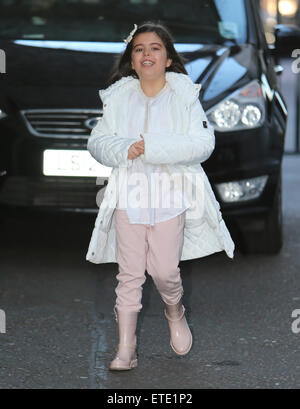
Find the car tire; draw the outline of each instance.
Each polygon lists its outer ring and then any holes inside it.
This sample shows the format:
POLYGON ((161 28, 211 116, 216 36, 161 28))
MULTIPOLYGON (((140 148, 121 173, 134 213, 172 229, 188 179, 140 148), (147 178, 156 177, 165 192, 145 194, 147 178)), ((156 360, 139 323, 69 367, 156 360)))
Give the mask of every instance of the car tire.
POLYGON ((280 171, 274 200, 272 209, 265 218, 259 220, 254 220, 253 223, 257 222, 261 226, 261 230, 251 231, 242 231, 242 240, 241 251, 246 254, 278 254, 282 248, 283 242, 283 228, 282 205, 282 172, 280 171))

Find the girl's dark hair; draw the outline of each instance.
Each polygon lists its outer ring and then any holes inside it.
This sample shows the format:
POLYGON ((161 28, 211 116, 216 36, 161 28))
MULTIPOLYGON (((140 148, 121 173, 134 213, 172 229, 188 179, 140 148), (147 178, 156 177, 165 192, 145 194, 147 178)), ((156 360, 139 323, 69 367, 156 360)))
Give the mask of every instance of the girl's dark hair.
POLYGON ((164 44, 167 52, 167 58, 172 59, 172 64, 168 67, 166 67, 166 71, 171 71, 180 73, 187 74, 184 64, 185 58, 178 54, 174 47, 174 41, 171 34, 165 25, 159 22, 147 21, 141 24, 137 29, 133 36, 132 40, 128 43, 126 49, 122 54, 118 56, 109 75, 109 79, 105 82, 107 87, 117 81, 123 77, 132 75, 135 78, 139 78, 135 70, 132 69, 131 62, 131 56, 133 45, 134 38, 141 33, 150 32, 154 32, 160 37, 164 44))

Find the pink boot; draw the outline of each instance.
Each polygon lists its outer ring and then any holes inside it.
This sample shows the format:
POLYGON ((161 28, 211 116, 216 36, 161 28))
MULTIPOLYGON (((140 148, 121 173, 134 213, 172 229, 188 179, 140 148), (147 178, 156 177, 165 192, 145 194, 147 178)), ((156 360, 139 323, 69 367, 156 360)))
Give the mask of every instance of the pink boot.
POLYGON ((179 355, 186 355, 190 351, 192 344, 192 335, 189 327, 186 320, 185 315, 185 308, 180 300, 176 305, 170 305, 165 303, 165 309, 164 313, 168 321, 170 332, 170 344, 175 353, 179 355))
POLYGON ((134 312, 120 311, 118 309, 114 308, 116 319, 118 323, 119 333, 119 339, 118 350, 115 358, 111 361, 109 369, 112 370, 129 370, 137 366, 136 343, 136 328, 137 322, 138 312, 134 312))

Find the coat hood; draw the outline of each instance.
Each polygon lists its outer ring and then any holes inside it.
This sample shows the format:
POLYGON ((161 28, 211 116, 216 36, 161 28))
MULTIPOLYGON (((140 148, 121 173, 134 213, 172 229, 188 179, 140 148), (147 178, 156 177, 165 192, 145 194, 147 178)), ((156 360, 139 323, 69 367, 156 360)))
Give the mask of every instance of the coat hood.
MULTIPOLYGON (((189 76, 185 74, 181 73, 167 71, 165 74, 166 80, 170 86, 181 99, 183 99, 186 104, 192 104, 195 100, 199 98, 199 92, 201 88, 201 84, 195 84, 189 76)), ((123 77, 108 87, 104 89, 99 90, 99 95, 103 103, 109 98, 115 96, 119 98, 121 93, 138 86, 140 80, 131 76, 127 76, 123 77)))

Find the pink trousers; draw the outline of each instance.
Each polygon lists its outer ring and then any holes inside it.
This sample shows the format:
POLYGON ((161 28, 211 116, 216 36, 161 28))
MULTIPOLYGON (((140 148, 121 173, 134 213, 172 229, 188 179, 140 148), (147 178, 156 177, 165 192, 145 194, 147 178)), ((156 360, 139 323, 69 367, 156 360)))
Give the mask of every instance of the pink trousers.
POLYGON ((178 267, 181 257, 183 245, 185 214, 184 212, 169 220, 160 222, 152 226, 148 224, 130 224, 126 210, 115 209, 116 249, 116 258, 119 269, 117 276, 118 284, 115 290, 117 296, 115 307, 128 311, 140 311, 142 307, 142 286, 146 280, 145 269, 151 277, 158 291, 163 300, 168 304, 174 305, 181 299, 183 292, 182 282, 180 274, 180 268, 178 267))

